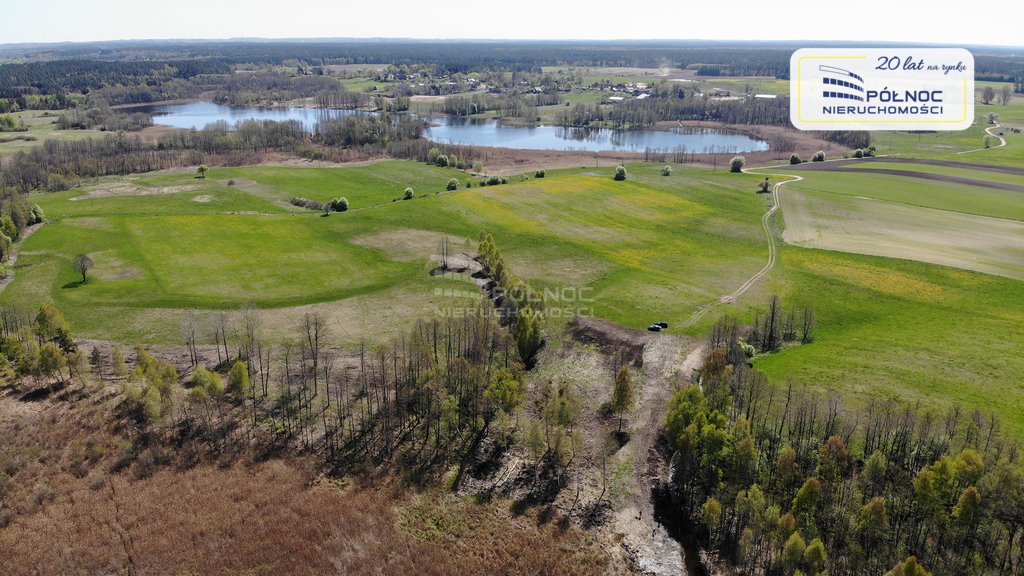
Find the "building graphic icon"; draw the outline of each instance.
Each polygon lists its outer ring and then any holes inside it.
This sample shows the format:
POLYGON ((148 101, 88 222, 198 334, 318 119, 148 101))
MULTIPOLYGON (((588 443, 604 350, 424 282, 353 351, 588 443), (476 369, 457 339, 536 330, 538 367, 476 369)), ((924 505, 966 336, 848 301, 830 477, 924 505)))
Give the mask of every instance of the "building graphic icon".
POLYGON ((859 101, 864 102, 864 81, 862 77, 848 70, 820 64, 819 69, 823 74, 822 78, 824 89, 821 96, 829 98, 859 101))

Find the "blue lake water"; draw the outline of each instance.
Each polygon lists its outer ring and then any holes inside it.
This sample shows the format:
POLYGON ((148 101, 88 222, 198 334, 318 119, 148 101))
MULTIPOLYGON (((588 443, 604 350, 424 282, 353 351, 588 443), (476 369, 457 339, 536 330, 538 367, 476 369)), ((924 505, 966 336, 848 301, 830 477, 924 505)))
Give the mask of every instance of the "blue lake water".
MULTIPOLYGON (((434 117, 426 120, 431 124, 424 132, 424 136, 437 142, 468 145, 538 150, 616 151, 642 152, 646 149, 670 151, 680 149, 694 153, 715 152, 735 153, 768 150, 767 143, 742 134, 713 128, 680 127, 669 130, 642 129, 621 131, 604 129, 569 128, 554 126, 508 126, 491 119, 486 120, 442 117, 434 117)), ((198 129, 216 121, 225 121, 230 124, 247 119, 268 120, 298 120, 311 131, 317 121, 360 113, 348 110, 308 108, 274 108, 232 107, 206 102, 196 102, 184 104, 152 106, 144 109, 153 113, 155 123, 186 129, 194 128, 198 129)))

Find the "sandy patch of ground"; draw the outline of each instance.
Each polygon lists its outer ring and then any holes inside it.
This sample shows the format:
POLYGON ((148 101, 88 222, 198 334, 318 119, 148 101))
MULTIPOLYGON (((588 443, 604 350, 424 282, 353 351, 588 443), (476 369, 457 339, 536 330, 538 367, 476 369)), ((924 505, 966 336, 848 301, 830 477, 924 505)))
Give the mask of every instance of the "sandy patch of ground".
POLYGON ((192 201, 199 203, 207 203, 214 199, 213 198, 213 197, 209 195, 200 195, 193 198, 192 201))
POLYGON ((357 245, 382 251, 393 260, 401 262, 427 262, 435 258, 439 258, 442 240, 447 237, 449 242, 449 253, 456 253, 475 249, 475 243, 467 238, 455 237, 436 232, 416 229, 401 229, 399 230, 387 230, 356 238, 351 242, 357 245))
POLYGON ((113 230, 114 228, 109 219, 98 217, 79 217, 65 220, 64 222, 71 226, 72 226, 97 230, 113 230))
POLYGON ((179 193, 196 191, 205 187, 201 184, 195 184, 168 186, 141 187, 137 183, 137 178, 129 176, 121 179, 99 183, 90 187, 85 194, 71 198, 72 201, 78 201, 99 198, 157 195, 179 193))
POLYGON ((94 268, 90 271, 90 275, 99 279, 106 280, 125 280, 137 277, 142 273, 140 269, 112 255, 108 252, 101 252, 89 255, 96 263, 94 268))
POLYGON ((510 267, 523 277, 533 279, 561 283, 566 287, 580 288, 597 280, 611 269, 607 262, 594 259, 574 259, 570 258, 553 260, 544 260, 532 257, 528 253, 519 257, 509 257, 510 267))

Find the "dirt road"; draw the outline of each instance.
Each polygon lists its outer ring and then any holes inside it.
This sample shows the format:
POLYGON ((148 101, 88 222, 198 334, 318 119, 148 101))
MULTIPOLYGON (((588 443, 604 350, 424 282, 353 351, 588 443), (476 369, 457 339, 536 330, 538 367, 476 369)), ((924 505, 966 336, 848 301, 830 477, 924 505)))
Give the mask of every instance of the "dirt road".
POLYGON ((733 303, 770 271, 775 264, 777 257, 777 245, 769 223, 771 218, 779 208, 779 192, 782 186, 789 183, 803 180, 801 176, 790 174, 782 174, 774 171, 770 172, 760 172, 744 169, 743 173, 762 175, 778 176, 790 178, 776 183, 773 188, 771 205, 762 217, 761 222, 768 244, 768 259, 763 267, 731 293, 723 295, 715 302, 710 302, 700 306, 682 323, 682 327, 686 328, 694 325, 709 311, 717 305, 733 303))
POLYGON ((652 492, 656 486, 669 481, 668 464, 657 451, 656 442, 664 420, 667 400, 681 378, 688 379, 699 366, 702 359, 703 346, 695 346, 692 340, 661 333, 646 343, 643 354, 643 387, 637 401, 637 407, 631 419, 632 436, 624 448, 633 460, 634 488, 632 502, 615 514, 615 531, 626 535, 621 544, 643 573, 653 575, 686 574, 683 547, 656 521, 652 492))

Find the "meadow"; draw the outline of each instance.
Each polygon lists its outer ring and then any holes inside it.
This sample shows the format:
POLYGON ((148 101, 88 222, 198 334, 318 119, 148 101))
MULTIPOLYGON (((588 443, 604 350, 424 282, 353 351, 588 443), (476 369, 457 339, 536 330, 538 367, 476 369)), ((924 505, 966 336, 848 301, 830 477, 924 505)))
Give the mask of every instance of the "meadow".
MULTIPOLYGON (((658 319, 677 327, 697 307, 730 292, 763 266, 768 250, 760 224, 767 198, 752 193, 761 177, 699 167, 678 166, 670 177, 660 176, 660 165, 628 164, 629 179, 616 183, 609 168, 550 169, 544 179, 516 177, 508 185, 466 188, 438 195, 449 177, 468 178, 465 173, 401 160, 340 168, 273 166, 213 169, 204 180, 185 170, 103 179, 78 190, 33 196, 53 220, 26 241, 14 280, 0 296, 0 303, 56 302, 81 337, 177 344, 181 320, 190 309, 205 317, 254 303, 283 339, 308 311, 326 317, 333 339, 345 345, 382 341, 400 333, 414 320, 476 308, 481 297, 475 286, 464 279, 428 275, 442 238, 448 237, 454 250, 472 253, 479 230, 490 230, 513 272, 549 293, 548 333, 555 341, 568 316, 579 311, 639 329, 658 319), (354 210, 325 217, 286 203, 294 194, 322 200, 346 194, 354 210), (84 285, 69 260, 81 251, 97 262, 84 285), (392 201, 407 184, 416 187, 418 197, 409 201, 392 201)), ((954 403, 999 413, 1016 434, 1024 435, 1018 383, 1007 375, 1024 372, 1013 336, 1022 319, 1018 303, 1024 292, 1019 280, 924 263, 783 245, 775 269, 734 304, 720 305, 684 332, 699 336, 723 313, 748 321, 773 293, 792 306, 812 305, 819 320, 815 341, 755 360, 778 384, 790 377, 815 388, 841 390, 852 403, 879 396, 896 396, 942 409, 954 403)), ((928 222, 925 213, 987 219, 1011 208, 1018 224, 1024 219, 1016 193, 960 187, 884 174, 815 173, 783 192, 783 220, 776 215, 775 230, 799 228, 790 200, 806 194, 849 210, 868 185, 877 203, 906 209, 899 219, 884 219, 891 210, 837 216, 827 227, 876 221, 877 230, 922 221, 941 230, 958 224, 928 222)))
MULTIPOLYGON (((859 173, 852 168, 836 172, 802 172, 804 180, 786 186, 780 200, 786 223, 785 241, 803 246, 924 261, 1024 280, 1024 199, 1021 192, 871 173, 859 173)), ((890 163, 871 163, 883 167, 890 163)))
POLYGON ((1024 283, 1018 280, 917 262, 787 246, 783 250, 774 277, 784 300, 795 304, 811 302, 818 320, 814 342, 755 359, 755 367, 764 371, 772 382, 783 384, 789 379, 818 391, 837 390, 849 405, 862 405, 872 399, 894 398, 942 413, 957 404, 966 411, 978 410, 985 416, 997 415, 1005 429, 1017 438, 1024 438, 1024 384, 1019 377, 1024 371, 1019 334, 1024 315, 1019 303, 1024 296, 1024 283))
POLYGON ((757 177, 695 167, 664 178, 657 166, 632 166, 629 181, 613 182, 610 168, 549 171, 546 179, 524 179, 502 186, 466 189, 438 195, 450 177, 468 180, 466 173, 411 162, 391 161, 345 168, 268 167, 213 169, 205 180, 183 171, 103 179, 80 190, 34 196, 52 221, 25 242, 15 279, 0 297, 1 301, 31 305, 42 300, 57 302, 82 336, 176 343, 179 323, 187 310, 231 310, 253 302, 275 322, 297 322, 306 311, 322 311, 343 341, 386 337, 439 308, 472 306, 478 297, 474 285, 426 274, 443 236, 461 250, 473 251, 479 230, 492 232, 515 273, 571 302, 558 302, 551 314, 555 325, 568 319, 567 307, 590 311, 625 324, 641 327, 659 318, 678 323, 697 306, 731 290, 761 266, 768 250, 757 220, 765 208, 764 199, 752 194, 757 177), (347 195, 353 210, 328 217, 286 203, 295 194, 318 200, 347 195), (76 253, 88 253, 97 264, 84 285, 69 263, 76 253), (412 200, 392 202, 410 184, 422 195, 412 200))
POLYGON ((61 113, 66 111, 26 110, 8 114, 18 123, 23 122, 27 130, 12 132, 0 132, 0 158, 16 154, 21 151, 27 151, 34 147, 40 146, 45 139, 60 140, 78 140, 90 137, 96 137, 103 136, 103 132, 96 130, 58 130, 56 124, 56 119, 61 113))

